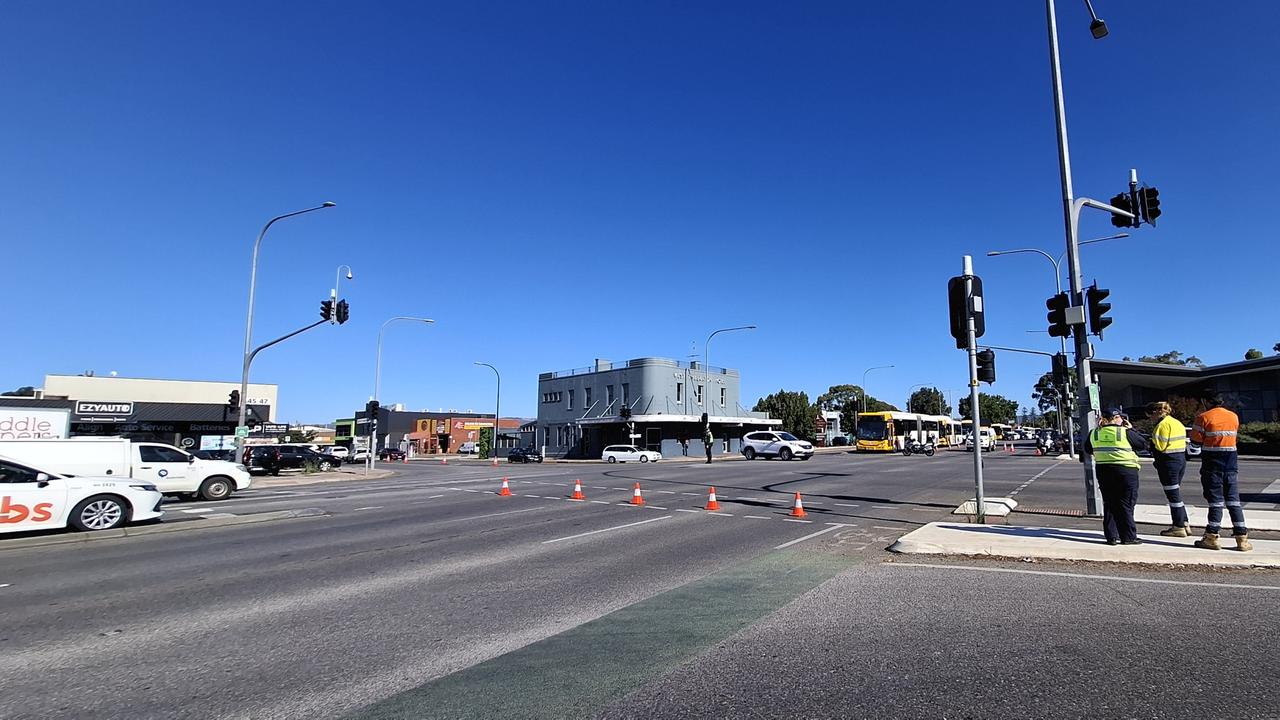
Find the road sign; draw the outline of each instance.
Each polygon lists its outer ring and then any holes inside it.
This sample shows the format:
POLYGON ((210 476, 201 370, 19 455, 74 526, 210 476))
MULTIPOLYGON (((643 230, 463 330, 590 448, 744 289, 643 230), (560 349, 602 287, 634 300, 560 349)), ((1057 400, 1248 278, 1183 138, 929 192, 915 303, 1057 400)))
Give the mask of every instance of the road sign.
POLYGON ((235 436, 238 438, 246 438, 249 434, 249 428, 246 426, 238 426, 235 430, 235 436))

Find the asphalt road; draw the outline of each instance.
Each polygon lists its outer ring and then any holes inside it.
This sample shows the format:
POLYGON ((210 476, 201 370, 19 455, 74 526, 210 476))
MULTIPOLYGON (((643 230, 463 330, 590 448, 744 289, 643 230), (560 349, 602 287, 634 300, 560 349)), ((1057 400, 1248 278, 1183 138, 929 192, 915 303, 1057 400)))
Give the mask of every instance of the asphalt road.
MULTIPOLYGON (((942 518, 973 492, 970 455, 958 451, 933 457, 827 455, 805 462, 753 462, 502 466, 411 464, 389 479, 253 490, 219 503, 178 503, 169 508, 190 530, 74 544, 21 548, 0 546, 0 678, 0 718, 406 717, 949 717, 1051 714, 1035 698, 1098 690, 1101 699, 1076 700, 1062 713, 1164 717, 1121 699, 1135 681, 1158 687, 1195 674, 1197 646, 1212 647, 1201 684, 1227 693, 1236 717, 1265 716, 1259 709, 1280 707, 1271 683, 1258 684, 1221 653, 1237 641, 1246 652, 1244 667, 1275 666, 1279 575, 1264 573, 1200 573, 1035 566, 1041 570, 1179 580, 1210 585, 1171 585, 886 563, 885 547, 914 526, 942 518), (319 507, 325 516, 207 529, 191 518, 319 507), (1078 630, 1102 608, 1124 610, 1087 633, 1078 630), (809 515, 802 522, 788 516, 794 491, 802 492, 809 515), (702 509, 712 484, 723 509, 718 515, 702 509), (502 474, 510 476, 515 497, 495 496, 502 474), (587 501, 567 500, 575 477, 582 480, 587 501), (634 482, 641 482, 646 506, 628 506, 634 482), (1123 654, 1106 647, 1117 632, 1132 644, 1123 654), (993 683, 989 689, 961 687, 979 672, 993 683)), ((1079 470, 1070 463, 1014 455, 987 461, 989 494, 1034 497, 1037 504, 1078 506, 1079 470)), ((1280 463, 1242 469, 1246 487, 1258 495, 1280 476, 1280 463)), ((1162 502, 1154 477, 1144 488, 1144 501, 1162 502)))

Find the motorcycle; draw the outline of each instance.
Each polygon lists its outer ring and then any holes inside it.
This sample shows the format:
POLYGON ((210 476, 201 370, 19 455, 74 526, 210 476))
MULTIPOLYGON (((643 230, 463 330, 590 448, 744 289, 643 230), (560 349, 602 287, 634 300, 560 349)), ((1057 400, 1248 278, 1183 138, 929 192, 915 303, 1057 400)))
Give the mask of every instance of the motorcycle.
POLYGON ((936 448, 932 440, 922 443, 917 440, 906 440, 901 453, 905 456, 910 456, 913 454, 922 454, 927 457, 931 457, 935 454, 936 448))

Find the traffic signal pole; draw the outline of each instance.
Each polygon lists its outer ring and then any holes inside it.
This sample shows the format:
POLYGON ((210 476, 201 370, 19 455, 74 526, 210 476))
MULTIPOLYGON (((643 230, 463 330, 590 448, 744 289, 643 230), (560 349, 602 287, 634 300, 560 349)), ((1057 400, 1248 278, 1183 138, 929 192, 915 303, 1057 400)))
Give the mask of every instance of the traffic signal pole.
POLYGON ((974 456, 975 498, 976 523, 985 524, 985 505, 981 439, 981 424, 980 415, 976 328, 974 318, 974 312, 983 312, 981 295, 976 298, 973 293, 973 278, 972 259, 967 254, 963 258, 963 274, 967 306, 966 319, 967 349, 969 368, 969 378, 974 456))

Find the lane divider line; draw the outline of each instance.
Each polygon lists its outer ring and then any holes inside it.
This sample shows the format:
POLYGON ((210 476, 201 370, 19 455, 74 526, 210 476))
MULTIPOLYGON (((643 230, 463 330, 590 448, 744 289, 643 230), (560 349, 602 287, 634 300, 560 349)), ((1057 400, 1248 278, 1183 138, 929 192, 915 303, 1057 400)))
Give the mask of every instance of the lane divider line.
POLYGON ((674 511, 678 512, 695 513, 699 513, 702 511, 691 509, 678 508, 674 511))
POLYGON ((785 522, 802 523, 809 524, 814 521, 807 520, 788 518, 781 519, 785 522))
POLYGON ((765 516, 745 515, 744 518, 749 519, 762 519, 767 520, 772 519, 765 516))
POLYGON ((778 545, 773 549, 782 549, 836 530, 844 526, 840 524, 834 524, 831 526, 796 539, 778 545))
POLYGON ((583 537, 605 532, 627 528, 659 521, 673 517, 671 514, 646 520, 586 532, 570 536, 544 541, 541 544, 549 544, 583 537))

